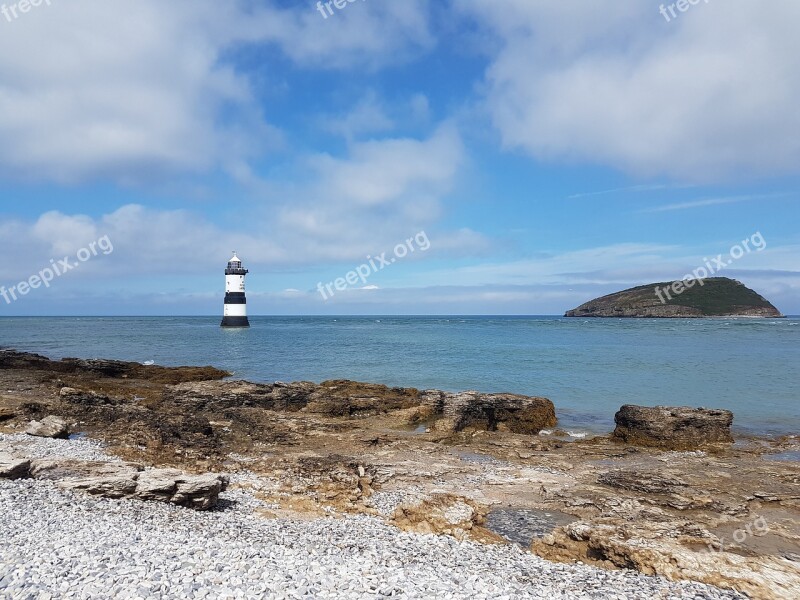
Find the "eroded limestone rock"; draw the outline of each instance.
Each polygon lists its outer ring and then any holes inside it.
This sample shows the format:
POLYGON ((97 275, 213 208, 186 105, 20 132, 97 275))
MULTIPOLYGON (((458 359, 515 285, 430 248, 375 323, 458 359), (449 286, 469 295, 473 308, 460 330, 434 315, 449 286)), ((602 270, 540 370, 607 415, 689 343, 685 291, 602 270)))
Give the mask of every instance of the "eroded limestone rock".
POLYGON ((387 413, 408 414, 401 411, 414 411, 425 418, 440 419, 433 428, 436 432, 451 433, 470 429, 508 432, 535 435, 544 428, 554 426, 557 422, 553 403, 546 398, 500 393, 493 394, 471 391, 452 393, 435 390, 420 391, 414 388, 402 388, 343 380, 334 380, 316 384, 308 382, 257 384, 244 381, 211 381, 186 383, 170 387, 165 394, 165 402, 183 407, 188 411, 211 411, 223 413, 226 409, 259 408, 278 411, 303 411, 330 417, 363 418, 387 413))
POLYGON ((613 436, 629 444, 655 447, 673 450, 693 450, 710 446, 733 443, 731 428, 734 413, 726 410, 682 407, 669 407, 663 406, 649 407, 630 405, 623 405, 615 416, 616 427, 613 436))
MULTIPOLYGON (((176 469, 155 469, 145 470, 141 465, 124 462, 84 461, 60 458, 29 461, 30 473, 34 478, 55 481, 59 487, 114 499, 131 498, 146 501, 166 502, 198 510, 208 510, 217 504, 220 493, 228 487, 228 477, 217 474, 190 475, 176 469)), ((0 470, 3 463, 0 454, 0 470)))

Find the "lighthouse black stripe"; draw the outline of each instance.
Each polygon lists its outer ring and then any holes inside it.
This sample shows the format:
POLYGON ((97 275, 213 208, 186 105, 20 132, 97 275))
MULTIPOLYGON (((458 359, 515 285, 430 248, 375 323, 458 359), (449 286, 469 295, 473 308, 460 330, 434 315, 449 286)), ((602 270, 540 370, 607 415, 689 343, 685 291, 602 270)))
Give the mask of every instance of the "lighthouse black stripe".
POLYGON ((222 321, 221 326, 224 327, 250 327, 249 322, 247 317, 237 316, 225 316, 222 321))
POLYGON ((227 292, 225 296, 224 303, 227 304, 246 304, 246 298, 244 293, 240 292, 227 292))

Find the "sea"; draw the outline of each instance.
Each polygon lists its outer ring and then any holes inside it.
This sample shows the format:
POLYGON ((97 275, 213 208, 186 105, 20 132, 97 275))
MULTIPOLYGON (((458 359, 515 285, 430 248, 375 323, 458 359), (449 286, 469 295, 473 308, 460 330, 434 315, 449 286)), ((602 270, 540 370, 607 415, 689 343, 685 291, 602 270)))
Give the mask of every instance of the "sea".
POLYGON ((221 329, 218 317, 0 317, 0 346, 39 353, 51 357, 107 358, 170 365, 211 365, 234 372, 234 377, 261 382, 307 380, 350 379, 398 386, 459 391, 507 392, 551 398, 556 407, 560 428, 577 437, 612 431, 614 414, 622 404, 687 406, 730 409, 735 413, 734 428, 740 433, 762 436, 800 434, 800 318, 770 319, 734 318, 694 319, 588 319, 545 316, 355 316, 253 317, 250 329, 221 329))

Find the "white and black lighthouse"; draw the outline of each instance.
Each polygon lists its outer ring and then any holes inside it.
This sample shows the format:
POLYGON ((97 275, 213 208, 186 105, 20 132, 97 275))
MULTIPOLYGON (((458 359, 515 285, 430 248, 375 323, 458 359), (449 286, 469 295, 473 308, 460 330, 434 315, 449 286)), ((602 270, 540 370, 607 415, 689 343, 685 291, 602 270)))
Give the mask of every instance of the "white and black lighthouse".
POLYGON ((245 277, 249 270, 242 268, 242 263, 234 250, 234 255, 229 261, 225 270, 226 291, 224 301, 224 314, 221 327, 249 327, 249 322, 247 317, 245 289, 245 277))

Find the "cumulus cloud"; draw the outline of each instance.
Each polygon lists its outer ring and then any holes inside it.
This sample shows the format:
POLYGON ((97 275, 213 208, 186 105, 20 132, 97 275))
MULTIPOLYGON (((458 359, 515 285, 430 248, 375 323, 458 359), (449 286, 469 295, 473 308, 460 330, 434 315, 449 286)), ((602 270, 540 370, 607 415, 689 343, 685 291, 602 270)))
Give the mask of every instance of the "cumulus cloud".
POLYGON ((176 173, 199 173, 221 168, 235 174, 247 171, 247 162, 280 142, 280 132, 269 123, 269 115, 254 97, 249 79, 228 60, 247 45, 260 47, 268 61, 283 55, 302 64, 321 68, 372 67, 400 61, 407 51, 428 47, 432 42, 427 29, 427 4, 422 0, 360 3, 343 12, 336 23, 326 22, 309 5, 281 9, 277 0, 254 7, 244 0, 223 3, 200 0, 189 2, 71 0, 40 7, 9 23, 3 22, 0 55, 0 176, 25 180, 52 180, 71 183, 100 178, 123 182, 150 180, 176 173))
MULTIPOLYGON (((457 130, 446 122, 425 138, 393 138, 375 139, 351 144, 347 156, 338 158, 324 153, 311 157, 307 163, 309 183, 301 188, 294 186, 285 194, 292 199, 276 212, 282 234, 295 236, 294 246, 301 244, 305 255, 324 256, 333 261, 351 259, 387 249, 435 223, 441 215, 441 199, 453 191, 458 174, 466 159, 463 144, 457 130)), ((484 245, 486 240, 477 234, 470 236, 452 232, 445 234, 450 247, 460 246, 462 251, 472 252, 476 245, 484 245)))
MULTIPOLYGON (((44 213, 32 223, 17 220, 0 220, 0 244, 8 248, 8 258, 0 268, 0 274, 7 278, 24 277, 51 258, 72 254, 100 236, 108 235, 114 243, 114 269, 118 276, 153 274, 153 265, 165 264, 181 273, 202 273, 218 266, 235 247, 249 263, 280 269, 302 265, 318 267, 342 261, 363 262, 365 255, 390 249, 424 229, 433 237, 442 197, 452 190, 465 155, 457 130, 446 123, 425 139, 391 138, 353 144, 345 156, 318 155, 306 162, 305 184, 293 184, 280 191, 281 205, 248 211, 248 218, 230 225, 216 223, 194 211, 157 209, 136 204, 125 205, 98 217, 55 211, 44 213)), ((461 256, 479 253, 487 248, 488 240, 470 229, 443 230, 432 241, 432 253, 461 256)))
POLYGON ((524 150, 539 159, 589 162, 611 166, 643 177, 666 176, 677 180, 705 183, 745 176, 759 176, 797 172, 800 161, 800 113, 796 109, 796 99, 800 94, 800 41, 794 27, 800 17, 800 4, 792 0, 778 0, 765 4, 734 0, 699 5, 667 24, 655 4, 633 0, 604 3, 455 0, 457 6, 484 26, 497 42, 486 75, 488 109, 506 147, 524 150))

